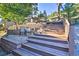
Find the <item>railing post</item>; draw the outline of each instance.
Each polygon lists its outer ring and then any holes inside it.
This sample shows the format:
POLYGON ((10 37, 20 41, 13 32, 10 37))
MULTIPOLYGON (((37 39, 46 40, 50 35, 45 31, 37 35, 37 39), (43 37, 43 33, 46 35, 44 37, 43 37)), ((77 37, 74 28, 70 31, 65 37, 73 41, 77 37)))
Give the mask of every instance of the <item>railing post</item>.
POLYGON ((65 19, 64 21, 64 25, 65 35, 67 39, 69 35, 69 33, 70 25, 67 19, 65 19))
POLYGON ((68 39, 69 50, 69 54, 70 56, 74 56, 74 46, 75 48, 74 43, 75 45, 74 40, 73 33, 74 35, 73 31, 74 31, 72 26, 70 26, 70 24, 66 18, 65 23, 65 34, 68 39))

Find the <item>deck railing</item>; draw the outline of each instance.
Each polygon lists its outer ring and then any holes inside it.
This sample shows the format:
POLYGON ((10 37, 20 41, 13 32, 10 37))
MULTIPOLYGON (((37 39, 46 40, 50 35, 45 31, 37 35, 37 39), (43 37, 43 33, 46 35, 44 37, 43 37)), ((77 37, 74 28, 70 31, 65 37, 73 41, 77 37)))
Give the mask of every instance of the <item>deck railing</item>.
POLYGON ((69 34, 70 25, 67 19, 65 19, 64 22, 64 29, 66 38, 68 38, 69 34))
POLYGON ((65 37, 68 37, 68 41, 69 49, 69 54, 70 56, 74 56, 75 43, 74 42, 74 35, 73 31, 74 31, 72 26, 70 26, 70 22, 69 24, 68 20, 65 20, 65 24, 64 22, 65 28, 65 35, 68 35, 65 37))

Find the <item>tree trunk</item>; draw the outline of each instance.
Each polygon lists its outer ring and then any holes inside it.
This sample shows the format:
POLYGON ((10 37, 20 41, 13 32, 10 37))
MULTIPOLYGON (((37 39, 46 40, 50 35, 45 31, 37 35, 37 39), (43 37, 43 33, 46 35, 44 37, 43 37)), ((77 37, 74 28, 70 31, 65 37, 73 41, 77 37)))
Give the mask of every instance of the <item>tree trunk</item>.
POLYGON ((16 30, 18 30, 18 25, 16 21, 15 20, 16 30))
POLYGON ((59 2, 58 7, 58 20, 60 20, 60 6, 61 6, 59 2))
POLYGON ((67 17, 70 24, 71 24, 70 18, 70 14, 68 10, 67 15, 67 17))
POLYGON ((7 31, 7 25, 5 19, 4 21, 4 29, 6 33, 7 31))

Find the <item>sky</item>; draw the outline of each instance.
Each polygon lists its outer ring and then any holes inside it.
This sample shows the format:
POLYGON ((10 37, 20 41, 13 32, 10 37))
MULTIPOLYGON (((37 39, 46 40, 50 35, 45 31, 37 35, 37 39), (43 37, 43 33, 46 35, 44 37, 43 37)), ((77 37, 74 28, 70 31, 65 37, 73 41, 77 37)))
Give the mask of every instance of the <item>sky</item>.
POLYGON ((2 18, 0 18, 0 24, 2 22, 2 18))
POLYGON ((49 15, 53 12, 57 11, 57 4, 55 3, 39 3, 38 6, 38 10, 41 11, 42 11, 46 10, 47 14, 48 15, 49 15))

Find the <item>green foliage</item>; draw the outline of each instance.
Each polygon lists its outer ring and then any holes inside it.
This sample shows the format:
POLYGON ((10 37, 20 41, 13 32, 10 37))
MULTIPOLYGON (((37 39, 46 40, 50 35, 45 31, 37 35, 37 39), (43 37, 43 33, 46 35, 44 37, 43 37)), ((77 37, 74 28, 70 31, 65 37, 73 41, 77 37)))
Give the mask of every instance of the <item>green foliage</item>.
POLYGON ((40 10, 40 14, 39 12, 38 16, 40 18, 44 17, 44 15, 40 10))
POLYGON ((50 19, 53 17, 57 16, 57 12, 55 12, 51 13, 48 17, 50 19))
POLYGON ((36 3, 32 5, 32 9, 33 13, 31 14, 36 15, 37 15, 38 8, 37 5, 39 4, 36 3))
POLYGON ((44 12, 43 12, 45 20, 47 20, 47 14, 45 9, 44 12))
POLYGON ((60 11, 62 4, 63 3, 58 3, 58 18, 60 21, 60 17, 61 9, 60 11))
POLYGON ((78 20, 79 18, 78 14, 79 16, 79 10, 78 12, 79 8, 79 4, 71 3, 66 3, 64 6, 64 12, 67 14, 65 14, 70 23, 74 20, 76 23, 77 18, 78 20))
POLYGON ((32 6, 37 4, 31 3, 6 3, 4 4, 0 3, 0 16, 1 14, 3 19, 7 18, 11 20, 11 21, 15 21, 16 19, 17 22, 21 22, 19 21, 23 22, 25 17, 26 17, 31 14, 32 14, 33 8, 32 6))
POLYGON ((51 21, 56 20, 53 18, 58 17, 57 14, 59 13, 56 12, 51 13, 48 17, 48 20, 51 21))
MULTIPOLYGON (((68 19, 71 24, 72 21, 73 23, 76 22, 79 20, 79 4, 78 3, 74 4, 76 3, 67 3, 63 4, 63 6, 62 5, 62 4, 59 3, 58 6, 58 13, 60 17, 63 16, 64 18, 68 19), (63 10, 61 10, 62 6, 63 8, 63 10), (61 15, 62 16, 60 16, 60 15, 61 15), (74 21, 75 22, 73 22, 73 21, 74 21)), ((50 19, 54 17, 57 16, 57 12, 52 12, 54 13, 50 13, 52 14, 47 17, 50 19)))

